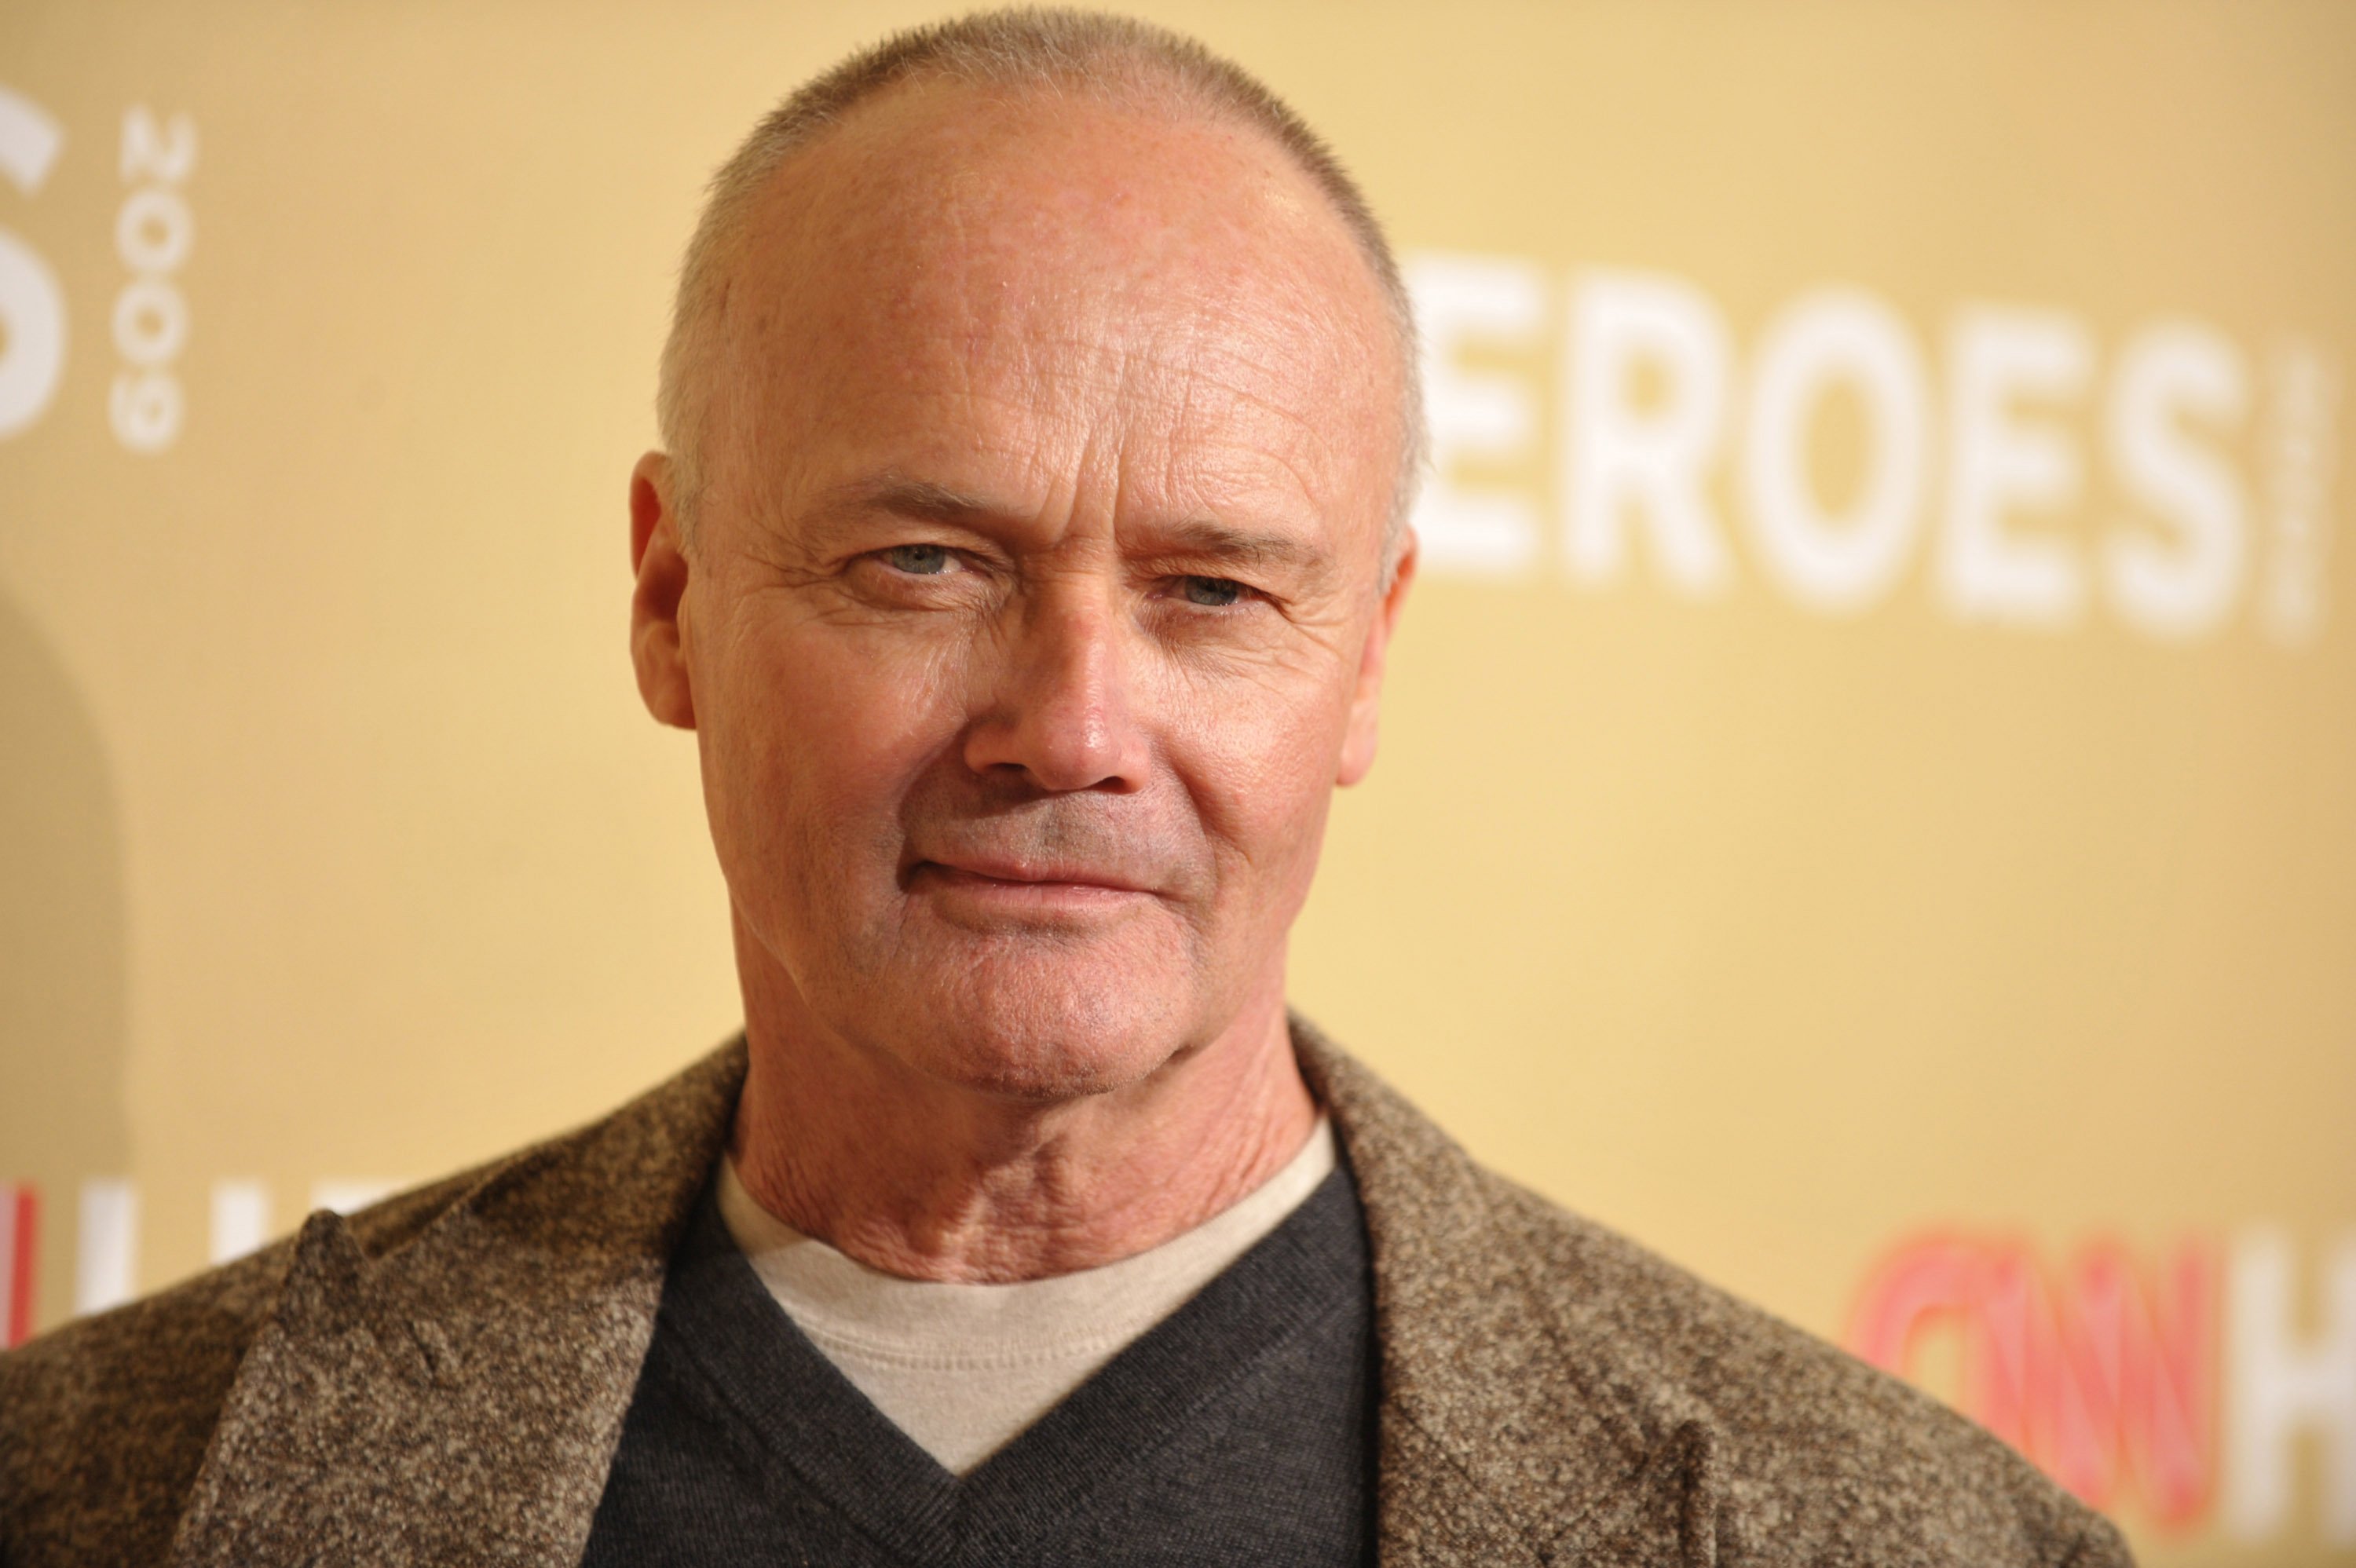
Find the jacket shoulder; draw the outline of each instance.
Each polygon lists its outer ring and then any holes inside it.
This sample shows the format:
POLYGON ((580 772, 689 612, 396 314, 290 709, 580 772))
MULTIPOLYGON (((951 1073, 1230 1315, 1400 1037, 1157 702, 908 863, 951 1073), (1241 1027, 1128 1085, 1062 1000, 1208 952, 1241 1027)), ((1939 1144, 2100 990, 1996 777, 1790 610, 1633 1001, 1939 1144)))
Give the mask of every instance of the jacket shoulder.
MULTIPOLYGON (((168 1550, 250 1349, 271 1327, 303 1242, 294 1237, 153 1296, 69 1326, 0 1357, 0 1563, 8 1568, 160 1562, 168 1550)), ((455 1210, 500 1213, 508 1229, 545 1249, 593 1251, 641 1246, 644 1217, 624 1197, 648 1187, 678 1196, 682 1184, 701 1179, 719 1144, 745 1070, 741 1035, 606 1116, 510 1154, 393 1197, 334 1222, 369 1263, 434 1246, 438 1221, 455 1210)))
POLYGON ((238 1365, 275 1297, 291 1247, 283 1243, 164 1292, 41 1336, 0 1358, 0 1553, 9 1564, 160 1561, 238 1365))
MULTIPOLYGON (((0 1356, 0 1561, 14 1568, 38 1563, 140 1563, 162 1560, 241 1360, 275 1306, 294 1243, 289 1238, 129 1305, 67 1324, 0 1356)), ((348 1222, 364 1252, 376 1255, 400 1248, 484 1175, 478 1168, 393 1197, 351 1216, 348 1222)))
POLYGON ((1904 1563, 2103 1568, 2132 1563, 2115 1530, 1988 1432, 1905 1383, 1702 1280, 1605 1228, 1573 1215, 1502 1178, 1487 1177, 1499 1221, 1518 1233, 1537 1307, 1573 1355, 1590 1346, 1620 1393, 1662 1435, 1680 1430, 1707 1445, 1718 1500, 1720 1562, 1904 1563))

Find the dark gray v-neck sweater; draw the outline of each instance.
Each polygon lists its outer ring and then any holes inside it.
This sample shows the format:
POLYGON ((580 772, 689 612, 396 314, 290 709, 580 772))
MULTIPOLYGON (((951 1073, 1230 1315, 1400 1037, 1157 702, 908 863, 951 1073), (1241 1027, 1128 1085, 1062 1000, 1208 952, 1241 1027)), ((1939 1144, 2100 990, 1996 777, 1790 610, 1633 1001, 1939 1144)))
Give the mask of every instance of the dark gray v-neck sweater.
POLYGON ((586 1568, 807 1563, 836 1568, 977 1565, 1222 1564, 1224 1568, 1354 1568, 1372 1563, 1375 1370, 1369 1268, 1362 1218, 1345 1164, 1264 1240, 1001 1450, 961 1479, 942 1467, 852 1386, 771 1297, 728 1232, 707 1189, 671 1262, 653 1336, 583 1561, 586 1568))

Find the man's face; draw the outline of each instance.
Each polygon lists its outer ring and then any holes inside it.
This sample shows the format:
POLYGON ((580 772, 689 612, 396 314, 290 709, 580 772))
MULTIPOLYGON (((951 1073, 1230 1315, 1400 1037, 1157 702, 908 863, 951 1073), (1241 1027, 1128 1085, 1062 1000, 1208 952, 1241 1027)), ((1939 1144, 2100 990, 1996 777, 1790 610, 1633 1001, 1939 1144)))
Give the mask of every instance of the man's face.
POLYGON ((1398 452, 1398 365, 1372 273, 1314 187, 1256 134, 1173 115, 929 83, 868 103, 774 181, 734 257, 704 448, 707 475, 677 618, 684 714, 698 729, 708 813, 734 904, 748 1001, 951 1082, 1025 1097, 1059 1097, 1125 1085, 1281 998, 1285 935, 1309 889, 1332 790, 1370 764, 1383 643, 1403 588, 1383 592, 1380 551, 1398 452))

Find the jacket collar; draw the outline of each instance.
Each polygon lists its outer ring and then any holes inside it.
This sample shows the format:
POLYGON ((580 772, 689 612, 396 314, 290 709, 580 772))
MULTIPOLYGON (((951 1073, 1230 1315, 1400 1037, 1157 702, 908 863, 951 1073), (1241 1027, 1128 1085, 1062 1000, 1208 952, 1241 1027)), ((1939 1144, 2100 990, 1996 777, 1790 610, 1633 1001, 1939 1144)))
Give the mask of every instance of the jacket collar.
MULTIPOLYGON (((603 1121, 493 1166, 407 1241, 370 1256, 371 1221, 315 1214, 296 1239, 276 1309, 241 1365, 174 1541, 173 1568, 312 1561, 573 1564, 580 1559, 652 1330, 668 1255, 724 1142, 746 1064, 741 1039, 603 1121)), ((1377 1527, 1385 1564, 1707 1562, 1707 1520, 1696 1517, 1706 1456, 1627 1365, 1623 1341, 1560 1305, 1579 1264, 1558 1216, 1543 1223, 1537 1201, 1477 1169, 1460 1148, 1361 1066, 1296 1019, 1297 1053, 1350 1157, 1369 1232, 1381 1351, 1377 1527), (1532 1263, 1547 1264, 1549 1290, 1532 1288, 1532 1263)))
POLYGON ((1673 1388, 1649 1374, 1614 1304, 1586 1286, 1594 1248, 1620 1244, 1475 1166, 1462 1149, 1380 1080, 1296 1017, 1295 1051, 1347 1149, 1369 1232, 1382 1378, 1377 1490, 1384 1564, 1589 1563, 1681 1564, 1711 1561, 1707 1441, 1673 1388))

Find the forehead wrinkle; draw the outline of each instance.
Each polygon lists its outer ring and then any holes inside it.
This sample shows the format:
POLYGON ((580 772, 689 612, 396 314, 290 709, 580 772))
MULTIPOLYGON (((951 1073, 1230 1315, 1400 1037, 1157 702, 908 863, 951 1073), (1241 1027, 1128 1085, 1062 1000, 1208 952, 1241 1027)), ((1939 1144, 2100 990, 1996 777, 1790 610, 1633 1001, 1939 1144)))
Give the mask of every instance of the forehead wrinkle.
MULTIPOLYGON (((1194 514, 1206 530, 1198 542, 1228 527, 1217 519, 1241 511, 1323 520, 1327 517, 1326 485, 1314 483, 1299 460, 1303 452, 1315 450, 1315 426, 1278 399, 1263 397, 1190 364, 1173 365, 1156 354, 1131 354, 1121 358, 1121 387, 1140 378, 1172 383, 1177 394, 1173 404, 1151 396, 1131 401, 1115 388, 1117 402, 1100 432, 1092 428, 1086 440, 1087 450, 1112 465, 1115 516, 1161 517, 1194 514), (1214 388, 1226 401, 1270 417, 1241 424, 1227 411, 1205 407, 1223 400, 1205 396, 1214 388), (1158 482, 1140 496, 1139 468, 1141 464, 1158 475, 1158 482), (1290 482, 1291 496, 1277 496, 1279 476, 1290 482), (1208 439, 1194 439, 1195 430, 1206 427, 1208 439)), ((1288 554, 1288 547, 1277 546, 1269 556, 1288 554)))
MULTIPOLYGON (((1114 442, 1128 445, 1141 434, 1173 462, 1191 456, 1206 461, 1286 452, 1317 443, 1323 426, 1280 394, 1276 369, 1252 357, 1225 353, 1206 362, 1157 352, 1155 347, 1066 341, 1089 351, 1083 357, 1065 357, 1017 338, 1013 354, 980 362, 953 356, 937 378, 915 366, 886 388, 844 388, 829 400, 830 414, 856 423, 863 410, 894 413, 894 403, 950 402, 969 411, 999 411, 973 432, 975 446, 1024 452, 1052 462, 1057 449, 1114 442)), ((945 428, 922 420, 909 420, 917 428, 945 428)))
POLYGON ((1012 411, 1027 423, 1042 413, 1119 437, 1141 421, 1172 460, 1190 452, 1205 457, 1248 453, 1275 456, 1282 450, 1318 445, 1329 430, 1292 395, 1280 351, 1260 333, 1222 334, 1199 319, 1188 319, 1174 352, 1166 331, 1130 342, 1070 336, 1015 340, 1014 367, 992 375, 988 364, 958 363, 968 383, 958 395, 1012 411), (1081 351, 1068 358, 1039 350, 1061 346, 1081 351), (1018 381, 1013 392, 990 382, 1018 381), (1191 442, 1175 438, 1200 433, 1211 439, 1191 442), (1154 389, 1174 391, 1174 400, 1164 400, 1154 389), (1269 441, 1273 430, 1283 432, 1282 442, 1269 441))
POLYGON ((920 374, 814 398, 815 440, 777 443, 786 472, 765 483, 755 462, 747 476, 781 504, 798 485, 788 475, 797 467, 823 486, 796 508, 834 516, 865 507, 952 524, 969 524, 989 517, 1020 519, 1082 497, 1073 490, 1133 490, 1141 461, 1159 472, 1147 511, 1227 510, 1237 506, 1325 516, 1342 479, 1304 460, 1319 450, 1319 428, 1287 403, 1199 367, 1170 364, 1160 355, 1118 350, 1095 354, 1084 364, 1036 365, 955 385, 920 374), (843 460, 812 474, 806 465, 811 457, 830 451, 843 460), (1142 391, 1141 382, 1162 382, 1171 397, 1142 391), (848 447, 824 438, 830 429, 853 438, 848 447))

